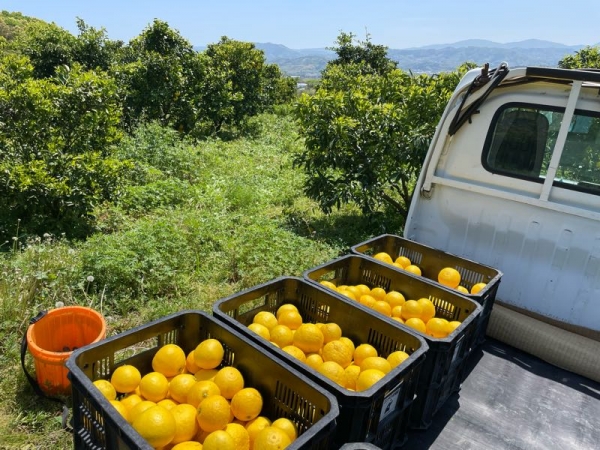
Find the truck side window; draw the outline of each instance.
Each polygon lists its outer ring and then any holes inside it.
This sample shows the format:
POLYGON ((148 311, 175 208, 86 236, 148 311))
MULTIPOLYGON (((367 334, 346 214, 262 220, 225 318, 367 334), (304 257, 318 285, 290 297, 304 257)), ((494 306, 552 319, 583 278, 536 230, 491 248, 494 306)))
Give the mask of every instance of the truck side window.
MULTIPOLYGON (((483 166, 492 173, 540 182, 544 180, 564 113, 556 109, 520 104, 507 104, 496 113, 487 136, 482 156, 483 166)), ((600 114, 587 111, 576 110, 572 120, 553 184, 559 187, 593 193, 600 195, 600 114)))
POLYGON ((483 158, 484 167, 492 172, 522 178, 538 180, 543 173, 542 168, 547 166, 549 158, 545 157, 547 153, 550 135, 550 122, 548 116, 545 112, 531 107, 515 106, 509 106, 499 111, 496 115, 486 142, 483 158))
POLYGON ((554 181, 557 186, 600 194, 600 116, 585 112, 576 110, 570 125, 569 131, 554 181))

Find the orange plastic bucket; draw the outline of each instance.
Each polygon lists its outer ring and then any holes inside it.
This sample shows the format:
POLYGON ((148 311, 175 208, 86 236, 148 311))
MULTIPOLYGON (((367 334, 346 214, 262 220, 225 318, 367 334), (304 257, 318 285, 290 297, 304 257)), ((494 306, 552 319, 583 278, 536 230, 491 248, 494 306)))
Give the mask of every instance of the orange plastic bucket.
POLYGON ((65 365, 73 350, 98 341, 106 337, 106 323, 104 317, 96 311, 90 308, 79 306, 66 306, 48 311, 46 315, 28 328, 26 337, 29 351, 34 359, 37 382, 42 390, 49 395, 62 394, 70 394, 70 382, 67 377, 68 371, 65 365))

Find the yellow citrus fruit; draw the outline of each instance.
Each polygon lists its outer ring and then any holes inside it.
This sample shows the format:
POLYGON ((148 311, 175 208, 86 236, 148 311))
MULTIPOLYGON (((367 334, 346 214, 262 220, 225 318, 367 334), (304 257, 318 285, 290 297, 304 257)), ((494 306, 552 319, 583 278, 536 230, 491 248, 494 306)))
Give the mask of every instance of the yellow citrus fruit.
POLYGON ((111 405, 115 408, 120 415, 127 421, 129 421, 129 413, 128 408, 119 401, 112 399, 114 400, 110 400, 111 405))
POLYGON ((321 285, 330 289, 336 290, 336 285, 330 281, 326 280, 322 280, 318 282, 321 284, 321 285))
POLYGON ((293 357, 303 362, 307 361, 306 360, 306 356, 303 351, 299 348, 293 345, 289 345, 287 346, 282 348, 281 350, 289 354, 293 357))
POLYGON ((380 380, 385 377, 385 373, 377 369, 369 369, 364 371, 361 371, 356 381, 356 391, 363 391, 368 389, 378 382, 380 380))
POLYGON ((372 307, 372 309, 388 317, 392 317, 392 309, 390 305, 390 304, 383 300, 379 300, 375 302, 375 303, 372 307))
POLYGON ((417 266, 413 264, 410 265, 405 267, 404 270, 406 271, 414 274, 420 276, 422 275, 421 269, 417 266))
POLYGON ((197 434, 199 427, 196 417, 196 408, 189 404, 184 403, 174 407, 170 411, 173 416, 176 425, 175 430, 175 434, 171 443, 175 444, 192 440, 197 434))
POLYGON ((338 289, 338 292, 342 295, 350 299, 355 301, 359 300, 354 293, 346 289, 338 289))
POLYGON ((253 447, 254 450, 278 450, 286 448, 287 446, 291 444, 291 440, 287 433, 279 427, 269 426, 260 431, 255 437, 253 447))
POLYGON ((194 375, 197 381, 208 380, 212 380, 218 371, 219 369, 214 368, 216 369, 199 369, 194 375))
POLYGON ((345 344, 349 347, 352 353, 354 356, 355 346, 353 342, 350 338, 343 336, 339 338, 340 341, 345 344))
POLYGON ((333 361, 339 364, 343 368, 344 368, 351 364, 353 357, 353 353, 352 349, 348 345, 348 344, 339 340, 335 340, 329 342, 323 346, 322 352, 321 356, 322 356, 324 362, 333 361))
POLYGON ((168 410, 172 409, 179 404, 179 403, 170 398, 166 398, 156 403, 159 406, 161 406, 168 410))
POLYGON ((202 400, 197 409, 197 420, 200 427, 205 431, 212 432, 218 430, 223 430, 230 421, 231 413, 230 405, 227 399, 221 395, 212 395, 202 400))
POLYGON ((196 441, 186 441, 178 444, 176 444, 170 449, 173 450, 202 450, 202 446, 203 447, 201 443, 196 441))
POLYGON ((392 368, 392 369, 398 366, 407 359, 409 358, 409 354, 403 351, 399 350, 393 352, 388 355, 387 360, 390 364, 392 368))
POLYGON ((370 295, 373 297, 377 300, 384 300, 385 297, 387 293, 386 292, 383 288, 379 287, 375 287, 370 291, 370 295))
POLYGON ((224 431, 229 434, 233 438, 235 445, 236 450, 250 450, 250 441, 249 434, 245 427, 238 423, 228 423, 224 431))
POLYGON ((349 389, 356 390, 356 381, 361 370, 360 367, 354 364, 352 364, 345 368, 346 378, 346 383, 345 387, 349 389))
POLYGON ((478 283, 474 285, 473 285, 471 289, 470 294, 474 295, 479 293, 482 289, 483 289, 488 285, 485 283, 478 283))
POLYGON ((455 289, 464 294, 470 294, 469 290, 465 287, 461 285, 460 285, 456 287, 457 288, 455 289))
POLYGON ((443 319, 439 318, 431 318, 426 324, 426 334, 435 338, 443 338, 447 337, 448 333, 448 322, 443 319))
POLYGON ((379 252, 375 254, 374 253, 373 258, 386 263, 391 264, 393 263, 393 259, 392 258, 388 253, 384 252, 379 252))
POLYGON ((270 333, 269 329, 265 326, 259 323, 252 323, 248 325, 248 329, 249 329, 258 335, 266 340, 270 341, 270 333))
POLYGON ((93 382, 94 386, 99 390, 106 399, 111 400, 115 400, 117 395, 115 388, 110 381, 103 379, 98 379, 93 382))
POLYGON ((390 363, 385 358, 378 356, 374 357, 370 357, 366 358, 361 362, 360 366, 361 372, 369 369, 376 369, 386 373, 386 374, 390 372, 392 368, 390 363))
POLYGON ((411 265, 412 264, 410 259, 405 256, 403 256, 401 255, 396 258, 394 262, 398 263, 399 264, 404 268, 411 265))
POLYGON ((194 375, 187 373, 175 376, 169 383, 169 394, 171 398, 180 403, 185 403, 187 400, 187 396, 190 389, 197 381, 194 375))
POLYGON ((186 355, 182 348, 175 344, 165 344, 157 351, 152 360, 152 367, 154 371, 162 373, 165 377, 173 377, 183 372, 186 367, 186 355))
POLYGON ((278 324, 270 330, 270 338, 271 342, 277 344, 281 348, 282 348, 293 343, 293 336, 294 334, 290 328, 284 325, 280 325, 278 324))
POLYGON ((424 334, 426 333, 426 326, 422 319, 421 319, 417 317, 412 317, 410 318, 405 320, 405 325, 406 325, 424 334))
POLYGON ((291 330, 295 330, 299 328, 299 326, 303 323, 303 319, 298 311, 288 310, 282 312, 278 316, 278 320, 279 324, 288 326, 291 330))
POLYGON ((298 434, 296 425, 289 418, 281 417, 273 421, 271 426, 279 428, 283 430, 288 436, 292 442, 296 439, 298 434))
POLYGON ((278 324, 278 320, 276 316, 272 313, 267 311, 260 311, 254 316, 253 321, 254 323, 258 323, 266 327, 269 331, 278 324))
POLYGON ((365 284, 357 284, 356 287, 362 295, 367 294, 369 294, 371 290, 370 287, 365 284))
POLYGON ((186 358, 186 369, 189 373, 194 374, 200 369, 196 364, 194 358, 194 350, 193 350, 188 353, 188 354, 186 358))
POLYGON ((376 298, 369 294, 363 294, 359 299, 359 303, 360 303, 367 307, 372 308, 375 304, 377 300, 376 299, 376 298))
POLYGON ((416 302, 421 305, 422 311, 420 317, 425 323, 435 316, 436 312, 435 306, 432 301, 427 298, 421 298, 416 302))
POLYGON ((438 276, 438 282, 443 285, 454 289, 459 285, 461 280, 461 276, 459 272, 455 269, 450 267, 445 267, 439 271, 438 276))
POLYGON ((135 366, 129 365, 123 365, 116 368, 112 373, 110 381, 117 393, 129 393, 135 391, 139 384, 141 379, 141 373, 135 366))
POLYGON ((257 418, 247 422, 245 427, 249 434, 250 440, 250 449, 254 448, 253 443, 257 434, 263 429, 271 425, 271 421, 267 417, 263 416, 258 416, 257 418))
POLYGON ((406 321, 411 318, 420 318, 423 312, 423 306, 415 300, 407 300, 402 307, 402 319, 406 321))
POLYGON ((404 295, 397 291, 390 291, 385 294, 384 300, 389 303, 389 305, 393 308, 396 306, 402 306, 405 302, 406 301, 404 295))
POLYGON ((447 323, 448 334, 451 334, 455 329, 461 325, 461 322, 459 321, 451 321, 447 323))
POLYGON ((353 357, 354 361, 354 364, 359 366, 365 358, 373 356, 378 356, 378 352, 373 346, 369 344, 363 343, 356 347, 353 357))
POLYGON ((299 326, 293 336, 293 345, 301 349, 305 354, 307 353, 318 352, 323 345, 324 341, 324 336, 320 328, 316 324, 310 323, 304 323, 299 326))
MULTIPOLYGON (((392 316, 392 320, 394 320, 400 323, 404 323, 404 321, 401 317, 397 316, 392 316)), ((402 308, 400 307, 395 307, 398 308, 402 308)))
POLYGON ((341 365, 334 361, 326 361, 318 368, 318 372, 339 385, 345 388, 346 384, 346 374, 344 369, 341 365))
POLYGON ((399 270, 404 270, 404 266, 401 264, 397 262, 394 262, 391 264, 399 270))
POLYGON ((320 365, 324 362, 322 356, 317 353, 312 353, 308 355, 306 355, 306 364, 316 370, 317 370, 320 365))
POLYGON ((402 314, 402 306, 399 306, 399 305, 392 308, 392 318, 400 318, 401 320, 402 314))
POLYGON ((139 403, 143 401, 143 400, 140 395, 134 393, 130 393, 121 399, 120 402, 126 407, 128 411, 134 406, 139 403))
POLYGON ((288 303, 284 304, 283 304, 277 309, 276 316, 279 320, 280 315, 284 312, 287 311, 292 311, 299 312, 297 307, 295 305, 288 303))
POLYGON ((324 338, 323 345, 331 341, 340 339, 342 336, 342 332, 341 328, 338 324, 333 322, 329 322, 321 325, 320 328, 323 334, 324 338))
POLYGON ((236 450, 234 438, 228 433, 224 429, 220 429, 214 431, 207 435, 204 440, 202 450, 236 450))
POLYGON ((164 374, 157 372, 150 372, 142 377, 139 385, 141 396, 147 400, 153 401, 155 403, 167 397, 169 389, 169 382, 164 374))
POLYGON ((220 394, 228 400, 232 398, 239 390, 243 389, 245 384, 243 376, 237 368, 231 366, 227 366, 219 370, 215 376, 213 381, 219 388, 220 394))
POLYGON ((201 380, 192 385, 189 390, 187 396, 187 400, 186 402, 197 408, 201 402, 208 397, 212 395, 220 395, 220 390, 218 386, 213 381, 209 380, 201 380))
POLYGON ((216 339, 211 338, 205 340, 198 344, 198 345, 194 351, 194 361, 199 368, 206 369, 215 369, 222 361, 224 350, 222 344, 216 339))
POLYGON ((195 438, 195 440, 201 443, 204 443, 206 437, 211 433, 203 430, 199 426, 199 430, 195 438))
POLYGON ((258 417, 261 412, 263 405, 263 401, 262 396, 258 390, 252 387, 248 387, 242 389, 235 394, 231 400, 231 407, 234 417, 242 421, 249 421, 258 417))
POLYGON ((156 448, 162 447, 170 443, 175 435, 176 431, 176 425, 175 420, 171 412, 160 406, 152 406, 138 415, 134 420, 132 424, 133 428, 152 446, 156 448))
POLYGON ((134 423, 133 422, 141 413, 150 408, 157 405, 155 404, 157 403, 147 400, 141 400, 143 401, 139 402, 129 409, 129 417, 130 423, 134 423))
POLYGON ((358 287, 351 285, 347 287, 346 290, 352 293, 356 299, 359 299, 363 294, 361 290, 358 287))

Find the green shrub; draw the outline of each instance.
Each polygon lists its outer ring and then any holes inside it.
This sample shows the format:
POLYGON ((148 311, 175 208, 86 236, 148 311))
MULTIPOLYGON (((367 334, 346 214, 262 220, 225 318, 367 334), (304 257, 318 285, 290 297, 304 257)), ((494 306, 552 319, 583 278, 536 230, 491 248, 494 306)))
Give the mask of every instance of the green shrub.
POLYGON ((0 209, 3 213, 0 217, 0 242, 13 237, 19 220, 21 233, 40 236, 45 233, 80 238, 89 235, 94 229, 94 208, 104 201, 117 197, 132 166, 130 162, 118 159, 112 155, 113 147, 122 137, 118 127, 120 118, 114 81, 105 75, 73 69, 61 68, 53 79, 33 79, 33 69, 26 59, 7 54, 0 63, 0 151, 4 157, 0 161, 0 209))

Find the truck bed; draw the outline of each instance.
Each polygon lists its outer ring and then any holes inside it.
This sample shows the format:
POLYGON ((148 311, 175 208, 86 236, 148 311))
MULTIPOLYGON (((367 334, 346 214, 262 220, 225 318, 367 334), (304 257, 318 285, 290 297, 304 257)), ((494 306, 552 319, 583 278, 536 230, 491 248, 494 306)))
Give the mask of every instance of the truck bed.
POLYGON ((558 368, 496 340, 488 338, 472 356, 466 369, 467 374, 460 391, 451 396, 435 417, 430 429, 411 431, 404 449, 460 450, 476 449, 513 450, 600 450, 600 383, 558 368))

